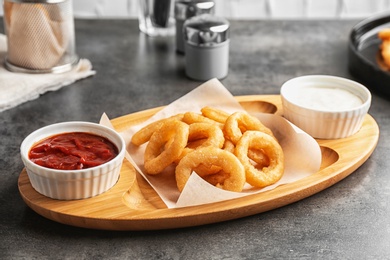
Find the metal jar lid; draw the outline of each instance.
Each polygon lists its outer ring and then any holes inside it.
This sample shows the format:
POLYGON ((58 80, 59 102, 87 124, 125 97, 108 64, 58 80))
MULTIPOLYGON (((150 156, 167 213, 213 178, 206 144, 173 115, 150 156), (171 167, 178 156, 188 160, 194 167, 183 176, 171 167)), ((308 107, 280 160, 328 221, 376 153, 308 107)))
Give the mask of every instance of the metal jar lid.
POLYGON ((204 14, 202 15, 193 17, 189 19, 184 23, 183 27, 184 39, 187 43, 198 46, 214 46, 229 40, 229 29, 230 25, 228 21, 224 18, 215 16, 208 14, 204 14))
POLYGON ((183 20, 183 21, 191 17, 203 14, 212 14, 214 11, 215 4, 213 0, 179 0, 181 1, 176 1, 174 11, 175 15, 175 19, 179 20, 183 20))

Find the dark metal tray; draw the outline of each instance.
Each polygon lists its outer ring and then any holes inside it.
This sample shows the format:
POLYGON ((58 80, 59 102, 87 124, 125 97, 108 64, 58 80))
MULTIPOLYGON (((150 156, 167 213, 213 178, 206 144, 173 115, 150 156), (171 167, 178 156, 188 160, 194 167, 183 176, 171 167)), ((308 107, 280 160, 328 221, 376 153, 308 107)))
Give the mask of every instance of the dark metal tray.
POLYGON ((390 71, 383 65, 379 50, 379 45, 381 44, 381 40, 377 36, 378 32, 386 27, 390 28, 390 13, 388 12, 365 19, 354 26, 349 36, 348 67, 350 72, 354 77, 368 88, 376 93, 390 97, 390 71))

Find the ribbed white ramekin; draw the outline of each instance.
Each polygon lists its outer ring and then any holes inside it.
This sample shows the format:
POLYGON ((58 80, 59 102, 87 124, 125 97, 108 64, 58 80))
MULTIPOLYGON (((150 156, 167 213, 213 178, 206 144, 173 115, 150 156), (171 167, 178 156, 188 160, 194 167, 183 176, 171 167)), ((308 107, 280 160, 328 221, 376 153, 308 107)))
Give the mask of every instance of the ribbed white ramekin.
MULTIPOLYGON (((281 94, 283 109, 283 116, 288 120, 313 137, 320 139, 333 139, 344 138, 353 135, 360 129, 371 104, 371 94, 369 90, 361 84, 351 80, 339 77, 323 75, 310 75, 291 79, 284 83, 281 88, 281 94), (357 97, 361 100, 361 104, 348 108, 343 108, 344 104, 333 102, 332 109, 326 109, 313 108, 306 105, 307 101, 303 97, 305 93, 309 88, 313 91, 313 88, 326 88, 330 91, 335 90, 340 90, 347 91, 357 97)), ((316 100, 311 101, 316 103, 316 100)))
POLYGON ((25 138, 20 147, 22 160, 26 168, 27 173, 32 186, 36 191, 50 198, 62 200, 69 200, 89 198, 100 194, 108 190, 115 185, 118 180, 126 149, 124 139, 115 131, 102 125, 88 122, 64 122, 47 126, 39 129, 33 132, 25 138), (32 162, 28 157, 29 151, 34 144, 48 137, 58 134, 70 132, 86 132, 104 137, 111 141, 118 149, 118 155, 113 159, 101 165, 95 167, 79 170, 60 170, 43 167, 32 162))

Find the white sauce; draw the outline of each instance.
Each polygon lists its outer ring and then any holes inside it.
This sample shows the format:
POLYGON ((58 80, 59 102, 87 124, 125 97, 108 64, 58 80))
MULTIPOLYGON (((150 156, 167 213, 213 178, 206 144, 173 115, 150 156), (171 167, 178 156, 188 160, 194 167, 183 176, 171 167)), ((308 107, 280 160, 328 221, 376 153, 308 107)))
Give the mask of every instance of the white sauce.
POLYGON ((363 101, 359 97, 352 93, 346 90, 338 88, 322 87, 305 87, 302 92, 300 91, 296 93, 296 102, 303 107, 311 109, 329 111, 333 111, 348 110, 359 106, 363 104, 363 101))

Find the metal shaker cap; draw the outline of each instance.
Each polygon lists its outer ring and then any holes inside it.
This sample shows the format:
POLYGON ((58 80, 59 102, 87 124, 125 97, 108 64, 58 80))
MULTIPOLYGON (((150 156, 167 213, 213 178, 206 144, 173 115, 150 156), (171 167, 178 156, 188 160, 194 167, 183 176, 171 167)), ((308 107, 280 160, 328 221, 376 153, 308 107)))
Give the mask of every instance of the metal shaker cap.
POLYGON ((175 6, 174 12, 175 14, 175 19, 181 20, 185 20, 191 17, 203 14, 212 14, 214 11, 215 4, 213 0, 183 0, 179 1, 176 1, 175 6))
POLYGON ((229 39, 229 31, 230 23, 224 18, 215 16, 208 14, 203 14, 205 15, 196 16, 189 19, 184 23, 183 27, 184 39, 187 43, 198 46, 213 46, 225 42, 229 39))

